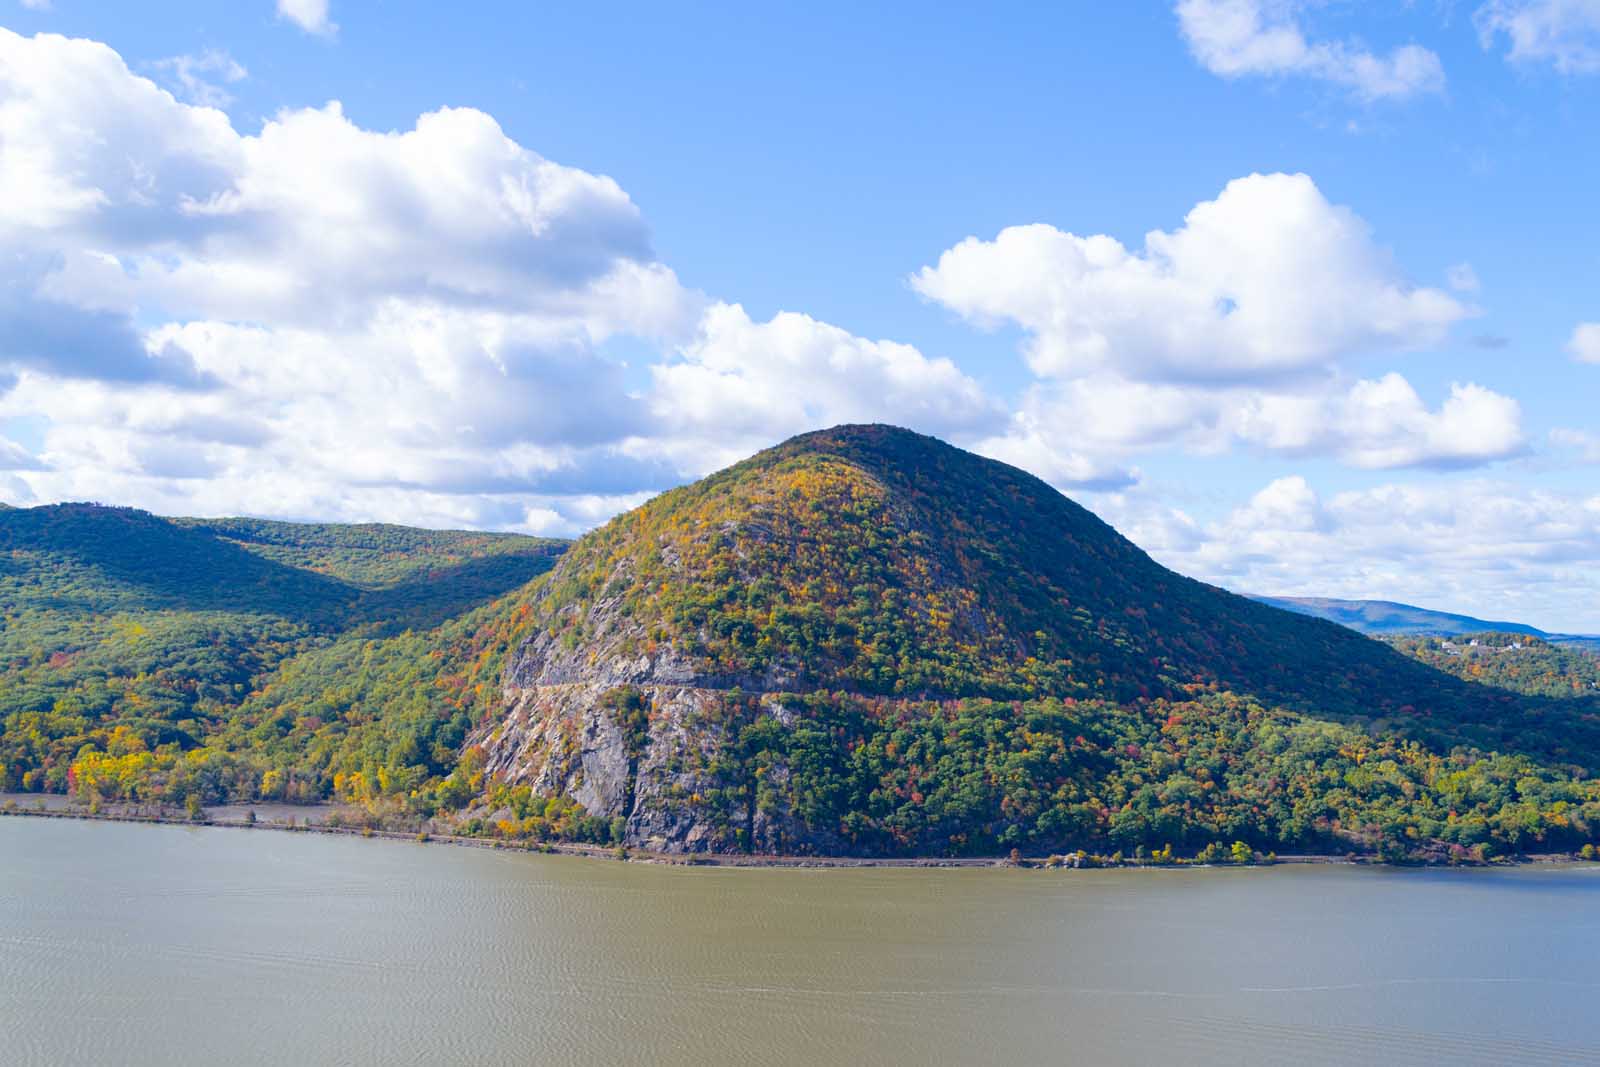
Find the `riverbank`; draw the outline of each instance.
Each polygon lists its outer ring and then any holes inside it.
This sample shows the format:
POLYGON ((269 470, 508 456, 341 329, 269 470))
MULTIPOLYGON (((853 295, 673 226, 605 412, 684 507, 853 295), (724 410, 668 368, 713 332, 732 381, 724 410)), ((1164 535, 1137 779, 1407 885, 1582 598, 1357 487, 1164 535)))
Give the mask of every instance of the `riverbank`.
MULTIPOLYGON (((0 816, 71 819, 303 833, 317 833, 509 851, 673 865, 760 868, 1005 868, 1052 869, 1094 867, 1128 870, 1209 866, 1330 865, 1396 866, 1369 855, 1296 854, 1276 855, 1248 864, 1205 864, 1187 860, 1171 863, 1131 860, 1116 862, 1080 862, 1072 856, 966 857, 874 857, 699 853, 687 854, 562 842, 525 842, 425 831, 404 831, 345 824, 360 818, 360 810, 333 804, 297 805, 271 802, 221 805, 204 809, 198 819, 184 811, 147 805, 112 804, 94 811, 60 794, 9 794, 0 794, 0 816)), ((1572 854, 1533 854, 1462 866, 1496 866, 1587 862, 1572 854)))
POLYGON ((42 802, 39 795, 0 795, 0 816, 85 820, 338 835, 499 850, 686 866, 855 868, 872 867, 1012 867, 1010 860, 998 857, 861 857, 783 856, 744 854, 684 854, 561 842, 520 842, 445 833, 402 831, 327 823, 328 816, 345 810, 333 805, 234 805, 205 809, 202 818, 193 819, 184 812, 103 808, 100 812, 60 803, 67 798, 52 795, 58 803, 42 802), (4 806, 19 796, 25 796, 32 806, 4 806), (279 813, 277 818, 264 817, 267 806, 279 813), (247 813, 252 809, 257 814, 252 821, 247 813))

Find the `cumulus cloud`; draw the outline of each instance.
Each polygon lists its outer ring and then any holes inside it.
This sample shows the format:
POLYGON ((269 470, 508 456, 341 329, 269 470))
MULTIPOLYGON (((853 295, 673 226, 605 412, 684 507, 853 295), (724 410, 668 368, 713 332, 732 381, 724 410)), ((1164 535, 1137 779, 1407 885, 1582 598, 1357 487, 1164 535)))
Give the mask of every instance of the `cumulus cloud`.
POLYGON ((1064 490, 1110 491, 1123 489, 1137 483, 1141 477, 1139 469, 1127 461, 1125 451, 1102 447, 1096 442, 1085 442, 1070 433, 1061 432, 1062 426, 1055 418, 1056 413, 1029 396, 1003 432, 975 441, 972 446, 978 453, 1024 469, 1064 490))
POLYGON ((307 33, 319 36, 332 37, 337 34, 338 26, 330 20, 328 0, 277 0, 276 9, 279 18, 291 22, 307 33))
POLYGON ((0 270, 0 372, 1 386, 23 369, 41 370, 57 376, 91 378, 124 383, 164 381, 173 384, 200 385, 201 374, 188 353, 175 345, 149 342, 138 333, 128 315, 56 300, 38 289, 38 275, 15 262, 0 270))
MULTIPOLYGON (((1438 408, 1431 408, 1403 376, 1392 373, 1377 379, 1359 380, 1342 389, 1322 385, 1295 391, 1252 388, 1207 389, 1185 384, 1156 384, 1103 375, 1033 388, 1014 429, 1038 449, 1053 441, 1056 452, 1075 449, 1079 457, 1099 456, 1101 463, 1089 478, 1068 479, 1067 485, 1106 481, 1108 460, 1163 446, 1179 446, 1197 454, 1219 453, 1237 445, 1279 456, 1333 456, 1354 467, 1376 469, 1411 467, 1454 468, 1474 466, 1520 454, 1526 447, 1517 401, 1474 384, 1454 384, 1438 408)), ((996 455, 1008 454, 996 445, 996 455)))
POLYGON ((1351 41, 1309 41, 1299 19, 1307 4, 1293 0, 1180 0, 1176 7, 1180 30, 1196 60, 1210 72, 1226 78, 1250 76, 1282 77, 1297 76, 1323 81, 1346 89, 1363 100, 1400 99, 1443 90, 1445 79, 1442 63, 1434 52, 1414 44, 1399 46, 1384 56, 1351 41))
POLYGON ((1323 495, 1301 476, 1277 479, 1215 522, 1201 522, 1146 495, 1130 494, 1102 500, 1100 511, 1161 561, 1181 571, 1236 590, 1254 593, 1400 600, 1435 608, 1524 621, 1553 630, 1600 632, 1600 531, 1600 496, 1553 492, 1487 480, 1439 484, 1393 484, 1323 495))
POLYGON ((1064 377, 1109 368, 1129 377, 1223 381, 1305 371, 1357 351, 1420 347, 1434 343, 1472 310, 1441 290, 1412 285, 1403 278, 1358 215, 1328 201, 1307 175, 1256 174, 1230 182, 1217 198, 1195 206, 1177 231, 1151 231, 1138 251, 1106 235, 1080 236, 1042 223, 1006 228, 994 240, 965 239, 911 279, 916 290, 978 324, 1014 323, 1029 333, 1028 361, 1037 374, 1064 377))
POLYGON ((1328 203, 1308 177, 1270 174, 1242 179, 1137 250, 1040 226, 962 243, 913 280, 920 292, 976 322, 1020 325, 1037 380, 1008 408, 951 361, 787 311, 765 320, 686 288, 655 255, 643 215, 615 180, 548 160, 511 139, 486 113, 443 108, 393 132, 359 127, 336 104, 282 112, 245 134, 222 111, 175 98, 96 42, 0 35, 0 417, 40 418, 42 443, 27 453, 6 449, 0 497, 12 501, 101 498, 170 513, 245 513, 576 532, 660 489, 809 428, 845 421, 892 421, 951 438, 1070 487, 1115 493, 1137 483, 1139 454, 1158 447, 1332 456, 1361 467, 1466 466, 1523 448, 1516 402, 1470 383, 1427 402, 1399 374, 1361 380, 1342 368, 1348 355, 1429 345, 1472 311, 1451 295, 1409 283, 1352 212, 1328 203))
POLYGON ((943 436, 969 437, 1003 422, 1002 408, 948 359, 929 358, 912 346, 889 341, 871 341, 799 313, 780 313, 767 322, 753 322, 740 305, 717 304, 708 310, 696 335, 673 360, 654 366, 649 402, 658 423, 676 438, 686 464, 709 470, 747 454, 752 446, 833 423, 884 420, 915 426, 943 436))
MULTIPOLYGON (((988 453, 1028 466, 1063 485, 1101 487, 1133 478, 1132 457, 1141 451, 1174 444, 1202 454, 1242 446, 1284 455, 1329 455, 1365 468, 1474 466, 1517 454, 1524 446, 1517 401, 1473 383, 1460 383, 1433 409, 1399 373, 1357 380, 1344 367, 1352 356, 1432 345, 1475 310, 1445 292, 1409 283, 1353 211, 1331 204, 1304 174, 1243 177, 1191 211, 1177 231, 1152 231, 1136 251, 1105 235, 1080 236, 1042 224, 1006 228, 994 240, 966 239, 910 279, 917 291, 980 326, 1014 325, 1023 329, 1025 360, 1038 378, 1006 433, 983 443, 988 453)), ((1452 279, 1462 288, 1468 280, 1459 264, 1452 279)))
POLYGON ((337 105, 280 112, 251 134, 240 133, 222 111, 184 101, 134 73, 104 44, 0 31, 0 306, 0 413, 46 420, 38 456, 0 484, 4 499, 93 499, 140 504, 162 512, 232 512, 575 532, 648 494, 798 431, 850 419, 887 419, 950 435, 977 434, 1001 420, 999 406, 954 365, 895 342, 866 340, 803 315, 781 314, 763 323, 687 288, 655 257, 645 219, 615 180, 548 160, 512 140, 488 114, 465 108, 422 114, 410 129, 375 131, 356 126, 337 105), (612 349, 657 353, 631 370, 612 349))
POLYGON ((1563 74, 1589 74, 1600 72, 1600 0, 1491 0, 1476 11, 1474 20, 1484 47, 1489 48, 1502 38, 1508 41, 1508 58, 1517 63, 1548 63, 1563 74))
POLYGON ((1392 373, 1376 380, 1360 380, 1346 393, 1329 397, 1258 396, 1242 416, 1239 436, 1280 452, 1331 453, 1354 466, 1366 468, 1427 467, 1469 467, 1516 455, 1525 449, 1518 402, 1475 384, 1452 384, 1449 394, 1437 410, 1429 410, 1414 388, 1401 375, 1392 373))
POLYGON ((1567 345, 1568 352, 1580 362, 1600 363, 1600 323, 1584 322, 1575 327, 1567 345))

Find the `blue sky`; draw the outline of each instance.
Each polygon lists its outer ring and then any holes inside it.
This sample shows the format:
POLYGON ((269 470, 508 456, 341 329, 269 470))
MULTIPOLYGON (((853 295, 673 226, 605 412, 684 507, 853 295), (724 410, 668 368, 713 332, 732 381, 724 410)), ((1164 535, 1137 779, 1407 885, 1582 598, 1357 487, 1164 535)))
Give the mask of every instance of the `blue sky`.
POLYGON ((127 4, 0 6, 0 23, 17 35, 0 58, 0 101, 21 124, 0 140, 0 164, 33 191, 72 185, 75 205, 12 196, 9 328, 0 337, 0 498, 16 505, 85 497, 172 513, 238 513, 577 532, 660 489, 816 424, 867 418, 905 423, 1035 470, 1187 574, 1261 592, 1390 597, 1561 628, 1598 630, 1600 364, 1582 324, 1600 321, 1600 0, 1381 3, 1209 0, 1179 3, 967 6, 628 6, 283 2, 127 4), (412 152, 394 139, 447 107, 412 152), (1116 261, 1082 262, 1109 239, 1116 261))

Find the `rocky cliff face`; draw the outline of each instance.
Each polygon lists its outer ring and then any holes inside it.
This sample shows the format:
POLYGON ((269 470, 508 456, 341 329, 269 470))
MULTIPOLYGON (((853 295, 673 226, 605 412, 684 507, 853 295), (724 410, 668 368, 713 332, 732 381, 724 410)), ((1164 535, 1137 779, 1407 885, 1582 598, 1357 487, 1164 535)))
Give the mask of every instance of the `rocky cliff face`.
MULTIPOLYGON (((601 596, 586 606, 580 627, 590 638, 581 644, 566 643, 545 630, 532 635, 509 660, 504 680, 505 718, 478 740, 488 752, 487 772, 504 781, 529 785, 542 796, 568 795, 593 815, 627 820, 623 843, 631 847, 682 853, 748 850, 759 852, 842 850, 843 844, 802 825, 782 804, 760 803, 752 771, 732 750, 738 726, 764 714, 786 727, 794 716, 773 688, 788 680, 780 669, 759 676, 712 676, 670 645, 637 652, 650 644, 642 629, 624 614, 617 598, 601 596)), ((761 767, 763 778, 782 787, 789 771, 781 765, 761 767)), ((621 581, 631 565, 624 561, 612 578, 621 581)))
MULTIPOLYGON (((728 692, 682 685, 651 685, 621 689, 601 683, 577 682, 507 690, 511 711, 488 744, 490 774, 529 785, 541 795, 569 795, 594 815, 627 820, 623 844, 665 852, 714 852, 749 849, 758 852, 811 851, 816 839, 785 810, 763 810, 756 802, 756 785, 729 749, 735 732, 729 726, 728 692), (634 741, 613 704, 619 691, 642 702, 648 717, 645 735, 634 741)), ((779 697, 758 697, 760 710, 781 722, 790 718, 779 697)), ((764 769, 782 781, 787 768, 764 769)))

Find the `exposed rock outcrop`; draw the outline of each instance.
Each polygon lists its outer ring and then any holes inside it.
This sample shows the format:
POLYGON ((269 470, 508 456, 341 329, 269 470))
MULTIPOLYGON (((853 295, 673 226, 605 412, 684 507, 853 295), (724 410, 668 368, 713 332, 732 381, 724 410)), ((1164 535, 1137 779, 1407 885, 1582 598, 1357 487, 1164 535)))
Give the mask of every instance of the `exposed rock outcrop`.
MULTIPOLYGON (((615 668, 596 671, 601 680, 507 688, 508 716, 485 741, 489 772, 505 780, 527 784, 542 795, 569 795, 595 816, 626 819, 625 845, 665 852, 784 851, 848 850, 828 828, 807 827, 780 804, 760 805, 756 771, 728 751, 737 725, 764 714, 782 726, 793 718, 778 695, 751 698, 725 690, 681 685, 614 686, 615 668), (647 708, 647 733, 634 742, 612 704, 620 690, 647 708)), ((781 764, 760 767, 759 775, 780 788, 769 792, 781 798, 788 771, 781 764)))

